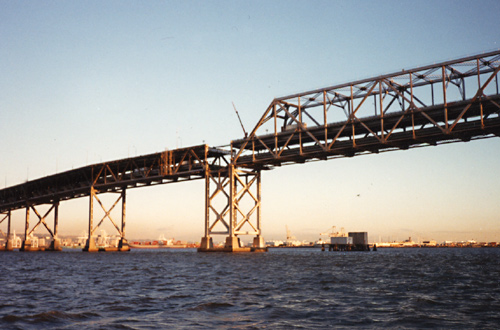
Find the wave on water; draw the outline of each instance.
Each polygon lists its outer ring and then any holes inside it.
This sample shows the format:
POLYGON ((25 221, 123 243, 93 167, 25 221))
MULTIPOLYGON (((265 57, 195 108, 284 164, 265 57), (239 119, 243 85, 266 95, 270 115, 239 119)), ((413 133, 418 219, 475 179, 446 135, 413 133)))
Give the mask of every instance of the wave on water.
POLYGON ((20 252, 0 253, 0 262, 10 273, 2 278, 2 301, 0 305, 0 329, 166 329, 308 329, 312 328, 359 329, 382 329, 461 328, 498 329, 500 324, 500 262, 500 249, 381 249, 376 252, 322 252, 318 249, 290 249, 274 250, 261 254, 205 254, 192 251, 141 251, 126 253, 106 253, 94 254, 70 252, 25 254, 20 252))
POLYGON ((25 316, 9 314, 3 316, 2 320, 9 323, 22 322, 26 322, 35 324, 52 323, 72 321, 77 321, 90 319, 99 317, 100 315, 96 313, 89 312, 77 313, 69 313, 58 311, 51 311, 30 315, 25 315, 25 316))
POLYGON ((193 311, 204 311, 213 312, 222 311, 232 307, 234 307, 234 305, 229 303, 209 302, 207 303, 203 303, 195 307, 187 309, 193 311))

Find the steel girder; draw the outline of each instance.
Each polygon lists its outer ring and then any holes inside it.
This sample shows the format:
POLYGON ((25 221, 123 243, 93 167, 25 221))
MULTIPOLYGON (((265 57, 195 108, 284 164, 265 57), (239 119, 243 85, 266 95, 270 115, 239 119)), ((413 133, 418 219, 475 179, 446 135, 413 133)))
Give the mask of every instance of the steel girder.
POLYGON ((455 142, 500 135, 500 99, 499 90, 500 50, 460 59, 339 85, 274 99, 258 123, 247 138, 232 141, 232 161, 237 167, 264 168, 284 164, 351 156, 362 154, 455 142))

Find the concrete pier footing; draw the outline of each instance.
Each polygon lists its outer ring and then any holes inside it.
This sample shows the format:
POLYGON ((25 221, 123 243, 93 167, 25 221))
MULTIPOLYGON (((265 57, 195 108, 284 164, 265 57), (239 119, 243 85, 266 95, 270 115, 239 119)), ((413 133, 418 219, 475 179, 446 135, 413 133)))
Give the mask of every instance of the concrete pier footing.
POLYGON ((40 250, 37 248, 32 246, 32 244, 31 240, 24 240, 20 249, 18 250, 20 251, 27 252, 36 251, 40 250))
POLYGON ((225 247, 227 249, 233 249, 233 250, 241 247, 241 243, 239 238, 235 236, 230 236, 226 238, 225 247))
POLYGON ((13 244, 12 240, 8 239, 5 244, 4 248, 1 250, 6 251, 13 251, 13 244))
POLYGON ((123 252, 130 251, 130 247, 127 240, 125 238, 121 238, 119 243, 118 246, 118 251, 119 251, 123 252))
POLYGON ((199 249, 198 247, 198 252, 267 252, 269 248, 265 247, 263 238, 259 237, 254 238, 254 246, 250 247, 242 247, 241 243, 239 238, 235 236, 231 236, 226 238, 225 247, 214 247, 213 244, 212 238, 208 237, 202 237, 201 243, 199 249))
POLYGON ((62 247, 60 241, 60 239, 56 238, 54 238, 51 242, 49 246, 46 250, 47 251, 62 251, 62 247))
POLYGON ((253 243, 253 247, 256 248, 266 248, 265 241, 264 243, 264 238, 262 236, 258 236, 254 238, 253 243))
POLYGON ((130 251, 130 247, 127 240, 124 238, 120 239, 118 246, 114 247, 98 247, 95 242, 95 239, 91 238, 93 239, 87 239, 86 244, 82 251, 87 252, 125 252, 130 251))
POLYGON ((207 250, 212 249, 214 248, 213 244, 213 240, 212 237, 202 237, 199 250, 207 250))
POLYGON ((88 238, 90 239, 87 239, 85 247, 83 249, 84 252, 97 252, 98 250, 97 246, 96 245, 95 240, 92 238, 88 238))

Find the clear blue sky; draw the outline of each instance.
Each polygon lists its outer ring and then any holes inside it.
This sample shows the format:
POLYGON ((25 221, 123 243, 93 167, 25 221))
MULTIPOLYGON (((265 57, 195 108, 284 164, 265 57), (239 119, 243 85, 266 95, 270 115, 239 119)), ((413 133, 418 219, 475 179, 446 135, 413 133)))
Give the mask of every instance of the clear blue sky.
MULTIPOLYGON (((11 185, 93 163, 204 143, 214 146, 224 145, 243 135, 231 102, 236 104, 247 130, 253 128, 272 98, 500 48, 500 1, 90 1, 1 1, 0 5, 0 123, 1 138, 0 187, 11 185)), ((285 239, 285 224, 298 239, 316 240, 319 233, 334 225, 353 231, 369 231, 370 240, 393 239, 479 240, 500 241, 500 178, 498 174, 500 138, 481 141, 284 167, 263 174, 263 226, 265 239, 285 239)), ((199 181, 129 191, 127 215, 128 236, 134 238, 157 238, 160 234, 181 239, 199 240, 203 233, 204 183, 199 181)), ((88 202, 87 198, 61 204, 60 229, 61 234, 79 234, 87 228, 88 202)), ((24 225, 23 210, 14 213, 14 227, 20 233, 24 225)))

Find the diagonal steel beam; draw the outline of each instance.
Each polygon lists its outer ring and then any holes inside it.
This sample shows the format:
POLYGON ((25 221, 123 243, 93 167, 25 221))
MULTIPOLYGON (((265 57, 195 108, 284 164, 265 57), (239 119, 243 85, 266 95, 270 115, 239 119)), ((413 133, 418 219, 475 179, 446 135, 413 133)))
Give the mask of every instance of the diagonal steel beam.
POLYGON ((500 66, 495 69, 495 70, 485 83, 480 87, 475 95, 471 100, 469 103, 455 120, 453 124, 451 125, 450 130, 451 131, 458 123, 463 117, 464 115, 472 105, 475 101, 483 95, 484 95, 484 90, 498 73, 500 70, 500 66))

